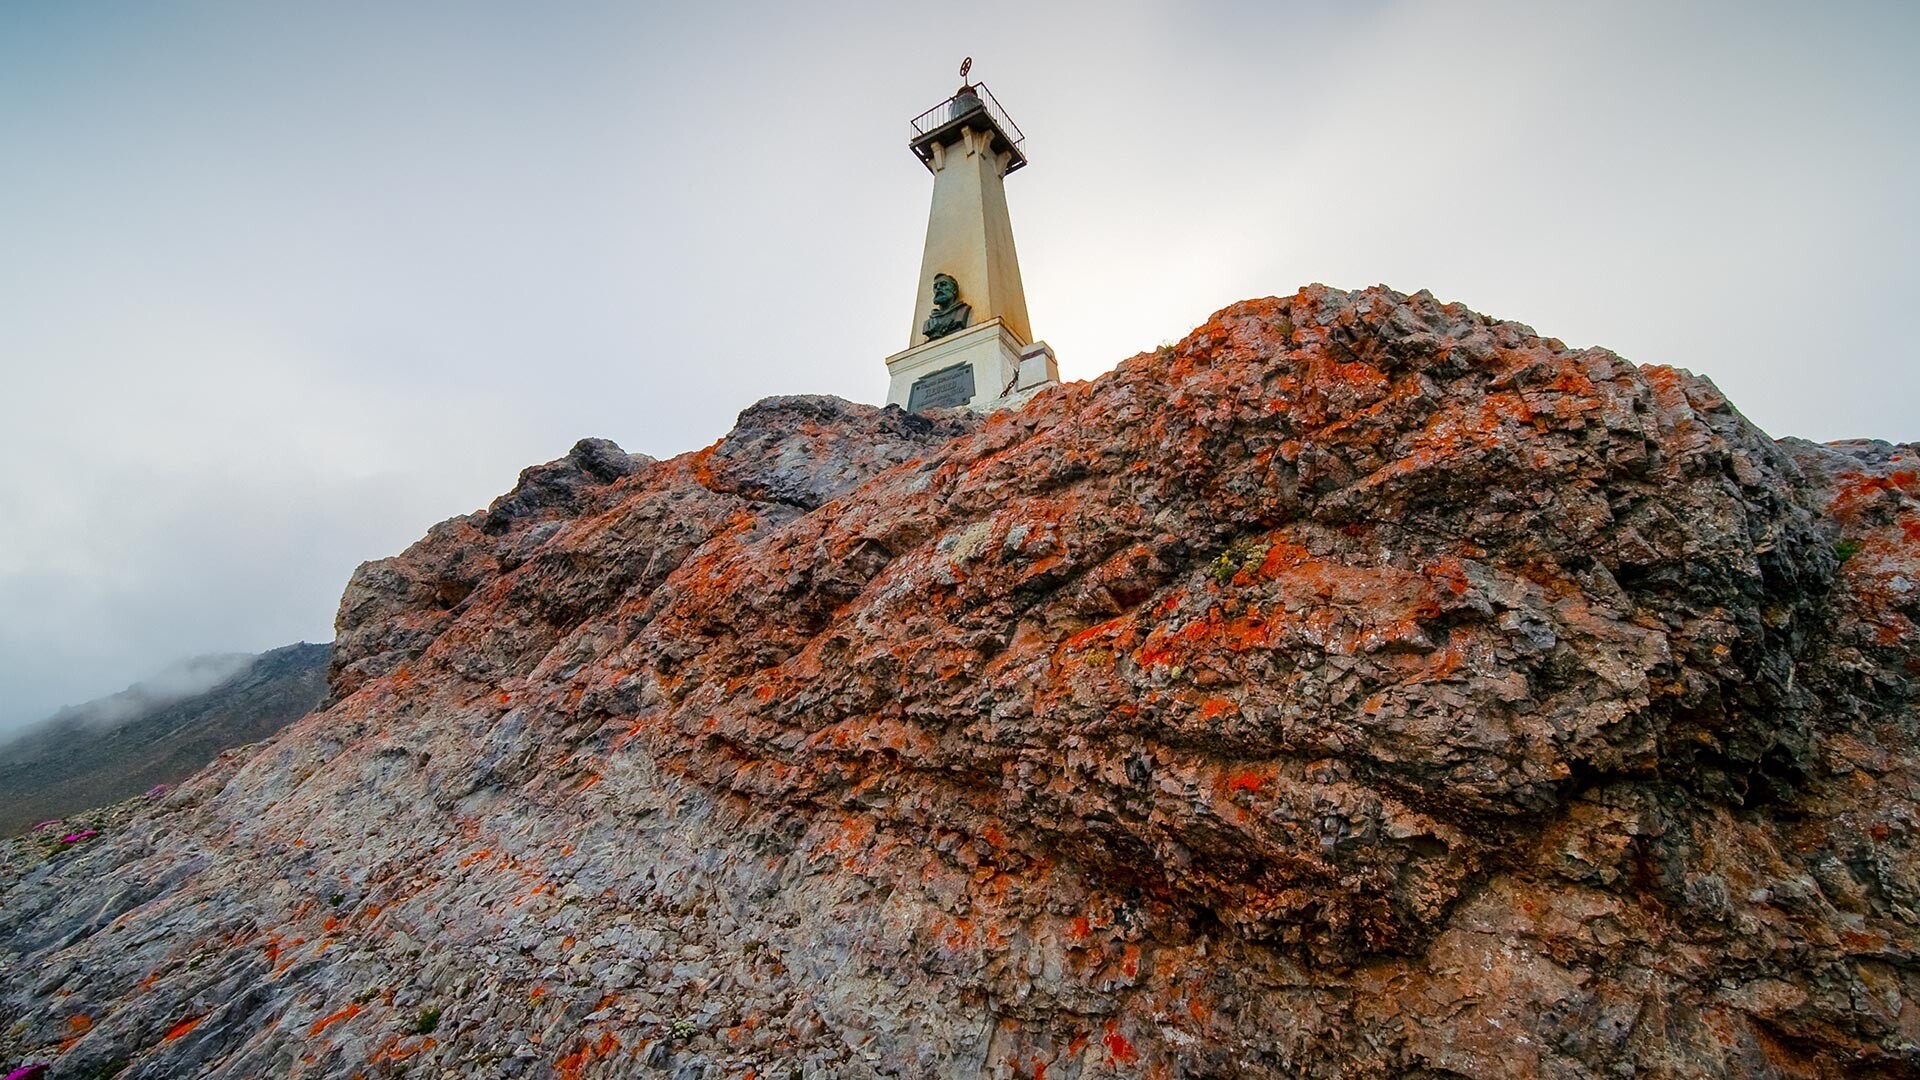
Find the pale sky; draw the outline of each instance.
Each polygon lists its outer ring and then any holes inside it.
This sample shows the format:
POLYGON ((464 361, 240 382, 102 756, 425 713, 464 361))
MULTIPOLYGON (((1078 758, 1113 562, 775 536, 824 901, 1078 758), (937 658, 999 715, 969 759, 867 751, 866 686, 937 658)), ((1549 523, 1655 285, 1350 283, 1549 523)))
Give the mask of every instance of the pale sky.
POLYGON ((1920 4, 1614 3, 834 4, 95 2, 15 0, 0 6, 0 651, 0 728, 118 689, 185 656, 328 639, 338 594, 356 563, 400 551, 438 520, 476 509, 585 435, 662 457, 710 443, 760 396, 818 391, 876 403, 885 395, 884 356, 906 345, 931 180, 906 148, 907 120, 951 93, 964 55, 1025 131, 1031 164, 1007 185, 1033 324, 1075 379, 1183 334, 1225 304, 1316 283, 1422 289, 1569 341, 1705 373, 1771 434, 1920 440, 1920 371, 1909 323, 1920 293, 1920 4))

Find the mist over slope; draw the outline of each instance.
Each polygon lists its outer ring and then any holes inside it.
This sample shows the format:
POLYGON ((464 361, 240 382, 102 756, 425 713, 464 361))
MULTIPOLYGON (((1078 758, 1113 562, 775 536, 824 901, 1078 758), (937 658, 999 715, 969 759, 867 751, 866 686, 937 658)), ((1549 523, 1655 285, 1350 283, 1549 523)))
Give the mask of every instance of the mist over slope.
POLYGON ((112 803, 185 777, 213 760, 223 750, 262 739, 311 710, 325 697, 329 645, 301 643, 255 655, 231 654, 194 658, 108 697, 68 708, 0 743, 0 834, 10 835, 41 821, 112 803))
POLYGON ((404 553, 357 570, 342 596, 329 706, 62 851, 15 841, 0 849, 0 1051, 54 1062, 53 1076, 199 1077, 1267 1077, 1910 1076, 1920 1072, 1920 805, 1920 452, 1913 446, 1772 441, 1702 378, 1564 344, 1426 295, 1314 288, 1228 307, 1184 340, 1006 413, 912 415, 818 397, 768 399, 711 448, 658 463, 588 440, 480 513, 444 522, 404 553))
POLYGON ((225 653, 198 656, 174 663, 120 691, 76 705, 65 706, 43 720, 19 728, 5 736, 6 741, 0 744, 0 761, 16 757, 35 746, 44 745, 43 738, 53 730, 72 731, 110 727, 136 715, 213 688, 253 662, 253 654, 225 653))

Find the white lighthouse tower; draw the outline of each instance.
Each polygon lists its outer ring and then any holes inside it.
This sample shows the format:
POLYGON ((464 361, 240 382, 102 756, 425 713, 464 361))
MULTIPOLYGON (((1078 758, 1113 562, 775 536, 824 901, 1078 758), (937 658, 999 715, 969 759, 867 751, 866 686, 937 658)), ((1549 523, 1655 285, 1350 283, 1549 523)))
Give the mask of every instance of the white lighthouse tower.
MULTIPOLYGON (((911 409, 964 406, 983 411, 1022 404, 1041 388, 1060 381, 1051 348, 1033 339, 1004 191, 1004 177, 1028 163, 1020 145, 1025 138, 984 84, 963 83, 957 93, 912 121, 910 147, 935 178, 910 347, 887 358, 890 381, 887 402, 911 409)), ((971 59, 960 68, 965 80, 971 59)))

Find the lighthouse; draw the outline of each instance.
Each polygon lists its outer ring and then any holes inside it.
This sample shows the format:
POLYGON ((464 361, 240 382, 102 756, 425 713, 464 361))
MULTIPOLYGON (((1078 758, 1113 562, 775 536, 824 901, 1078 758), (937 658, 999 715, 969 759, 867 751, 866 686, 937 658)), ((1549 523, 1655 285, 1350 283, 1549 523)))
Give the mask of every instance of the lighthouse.
POLYGON ((1045 386, 1059 383, 1053 350, 1032 334, 1005 194, 1005 177, 1027 165, 1022 133, 984 84, 965 83, 971 60, 961 66, 962 85, 954 95, 911 121, 910 149, 933 176, 934 184, 913 322, 907 348, 886 358, 890 384, 886 402, 912 410, 963 406, 982 411, 1020 405, 1045 386))

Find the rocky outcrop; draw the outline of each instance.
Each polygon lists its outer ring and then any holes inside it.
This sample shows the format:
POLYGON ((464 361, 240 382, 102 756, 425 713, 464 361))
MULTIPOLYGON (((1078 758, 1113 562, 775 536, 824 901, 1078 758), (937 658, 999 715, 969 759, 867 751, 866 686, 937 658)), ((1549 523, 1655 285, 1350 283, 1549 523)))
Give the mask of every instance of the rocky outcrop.
POLYGON ((644 455, 629 455, 608 439, 582 439, 565 458, 523 470, 515 488, 484 511, 438 524, 403 557, 365 563, 355 571, 342 598, 330 679, 336 697, 352 692, 372 677, 387 674, 425 648, 460 613, 479 582, 519 566, 560 528, 560 523, 606 507, 614 483, 653 461, 644 455))
POLYGON ((341 605, 332 705, 244 759, 225 760, 105 834, 41 862, 16 844, 0 888, 4 1038, 71 1076, 805 1076, 1896 1076, 1920 1072, 1914 837, 1920 494, 1914 447, 1773 443, 1700 378, 1553 341, 1424 295, 1313 289, 1227 308, 1180 343, 992 417, 901 414, 817 397, 763 402, 714 448, 622 470, 570 458, 527 473, 513 495, 356 574, 341 605))

